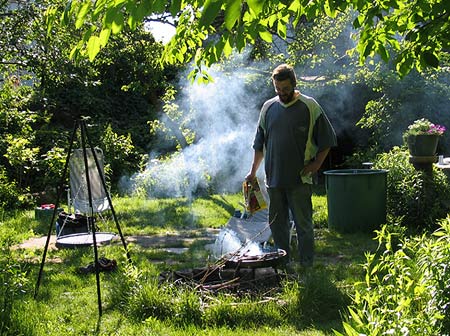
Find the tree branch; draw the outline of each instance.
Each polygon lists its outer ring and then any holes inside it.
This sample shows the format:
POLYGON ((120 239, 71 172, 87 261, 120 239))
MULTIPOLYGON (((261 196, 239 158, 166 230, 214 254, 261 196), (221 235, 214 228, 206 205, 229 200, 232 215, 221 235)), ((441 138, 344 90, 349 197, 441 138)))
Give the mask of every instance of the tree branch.
POLYGON ((160 16, 156 17, 148 17, 144 19, 144 23, 155 22, 163 23, 164 24, 168 24, 176 28, 176 24, 170 20, 168 19, 173 18, 170 14, 165 13, 160 16))
POLYGON ((22 62, 14 61, 6 61, 2 60, 1 62, 0 60, 0 64, 3 65, 19 65, 24 67, 28 65, 27 64, 22 62))

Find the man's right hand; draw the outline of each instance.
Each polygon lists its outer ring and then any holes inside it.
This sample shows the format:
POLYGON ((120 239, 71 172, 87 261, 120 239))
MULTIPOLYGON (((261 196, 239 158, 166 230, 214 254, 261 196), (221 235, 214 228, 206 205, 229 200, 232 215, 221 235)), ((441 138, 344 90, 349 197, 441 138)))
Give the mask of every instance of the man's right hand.
POLYGON ((251 182, 252 181, 255 179, 256 175, 255 173, 250 172, 250 174, 249 172, 245 178, 245 181, 251 182))

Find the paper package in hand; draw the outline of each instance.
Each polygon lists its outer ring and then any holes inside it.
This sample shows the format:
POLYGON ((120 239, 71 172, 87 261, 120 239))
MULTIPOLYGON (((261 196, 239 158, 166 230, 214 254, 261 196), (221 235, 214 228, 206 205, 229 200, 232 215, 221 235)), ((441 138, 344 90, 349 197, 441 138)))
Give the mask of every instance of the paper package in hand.
POLYGON ((252 214, 267 207, 267 204, 264 198, 257 178, 252 181, 244 181, 243 184, 244 203, 246 211, 252 214))

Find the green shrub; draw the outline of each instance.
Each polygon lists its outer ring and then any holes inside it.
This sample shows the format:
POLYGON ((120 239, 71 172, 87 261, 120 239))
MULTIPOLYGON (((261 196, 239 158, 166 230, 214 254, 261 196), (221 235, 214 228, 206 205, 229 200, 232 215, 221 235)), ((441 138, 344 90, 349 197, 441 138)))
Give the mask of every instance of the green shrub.
POLYGON ((15 307, 20 301, 20 300, 29 289, 29 280, 27 277, 27 271, 25 266, 14 259, 11 253, 11 248, 13 241, 9 236, 2 236, 0 242, 0 269, 2 270, 0 273, 0 335, 16 335, 18 334, 14 329, 18 321, 14 321, 13 312, 15 307))
MULTIPOLYGON (((450 281, 450 273, 448 269, 450 262, 450 217, 441 222, 441 227, 431 236, 424 235, 411 238, 407 238, 385 226, 378 232, 379 247, 377 252, 373 254, 367 254, 367 260, 364 266, 365 272, 365 281, 357 283, 352 305, 343 324, 346 335, 448 335, 450 331, 450 299, 449 295, 450 281), (399 242, 396 247, 393 242, 399 242)), ((343 335, 336 331, 335 335, 343 335)))
POLYGON ((21 203, 20 196, 16 183, 9 181, 6 173, 4 168, 0 167, 0 209, 7 209, 9 208, 14 209, 18 208, 21 203))
MULTIPOLYGON (((376 148, 378 152, 389 149, 403 143, 402 134, 415 120, 425 118, 444 126, 448 129, 450 125, 450 114, 445 113, 450 93, 449 78, 449 70, 442 68, 424 72, 412 72, 404 77, 400 77, 387 65, 378 64, 370 68, 361 68, 356 74, 357 80, 365 84, 373 90, 375 97, 367 103, 362 118, 356 124, 362 128, 370 131, 370 137, 364 147, 376 148)), ((450 132, 446 132, 441 138, 438 150, 440 154, 448 154, 450 132)))
POLYGON ((445 218, 449 209, 449 204, 445 202, 450 198, 450 187, 449 182, 444 172, 434 167, 432 173, 428 174, 420 170, 416 170, 413 165, 409 162, 409 153, 407 149, 402 147, 394 147, 391 151, 379 155, 375 161, 374 168, 388 170, 387 185, 387 211, 389 215, 398 218, 403 218, 404 225, 413 228, 429 228, 439 219, 445 218))

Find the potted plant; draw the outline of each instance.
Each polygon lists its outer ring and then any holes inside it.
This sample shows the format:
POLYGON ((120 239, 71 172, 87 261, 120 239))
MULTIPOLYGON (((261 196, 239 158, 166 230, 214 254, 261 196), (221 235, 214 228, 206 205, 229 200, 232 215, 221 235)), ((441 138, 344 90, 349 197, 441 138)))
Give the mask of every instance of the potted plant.
POLYGON ((417 120, 416 120, 410 125, 403 135, 403 137, 408 146, 411 156, 435 156, 440 136, 444 133, 446 129, 444 126, 432 123, 427 118, 422 118, 417 120))

